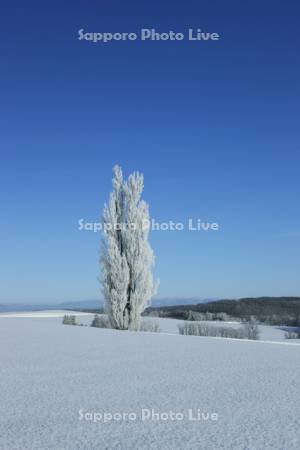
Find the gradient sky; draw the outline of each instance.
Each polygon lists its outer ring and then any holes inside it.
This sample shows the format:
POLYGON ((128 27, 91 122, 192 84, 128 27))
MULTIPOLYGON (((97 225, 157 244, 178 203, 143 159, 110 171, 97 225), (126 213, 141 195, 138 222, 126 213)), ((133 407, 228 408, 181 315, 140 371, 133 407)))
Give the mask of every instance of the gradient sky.
POLYGON ((100 234, 78 230, 78 219, 97 223, 111 187, 111 169, 114 164, 119 163, 127 175, 135 169, 145 174, 144 199, 149 202, 151 215, 158 221, 186 221, 190 217, 221 224, 219 232, 151 232, 151 240, 156 256, 156 273, 161 282, 158 296, 235 298, 245 296, 276 295, 300 295, 299 128, 300 80, 299 45, 299 26, 300 6, 298 1, 156 1, 21 1, 2 4, 1 23, 1 130, 0 197, 1 201, 0 302, 54 302, 100 298, 98 263, 100 234), (77 40, 78 29, 96 32, 138 32, 142 28, 181 32, 198 27, 205 31, 218 32, 222 38, 217 42, 116 42, 97 44, 77 40))

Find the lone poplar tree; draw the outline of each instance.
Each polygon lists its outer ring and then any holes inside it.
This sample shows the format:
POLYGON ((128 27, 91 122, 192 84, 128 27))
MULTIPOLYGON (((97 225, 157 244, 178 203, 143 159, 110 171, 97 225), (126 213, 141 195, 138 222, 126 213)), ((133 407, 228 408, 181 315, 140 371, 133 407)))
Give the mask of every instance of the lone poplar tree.
POLYGON ((108 204, 104 206, 102 225, 103 233, 101 258, 100 262, 102 273, 101 280, 106 309, 112 328, 138 330, 140 326, 140 318, 141 314, 148 304, 155 290, 152 272, 154 264, 154 255, 148 240, 150 219, 148 205, 141 198, 143 187, 143 175, 137 172, 130 175, 127 181, 123 179, 122 170, 117 165, 113 169, 113 190, 110 195, 108 204))

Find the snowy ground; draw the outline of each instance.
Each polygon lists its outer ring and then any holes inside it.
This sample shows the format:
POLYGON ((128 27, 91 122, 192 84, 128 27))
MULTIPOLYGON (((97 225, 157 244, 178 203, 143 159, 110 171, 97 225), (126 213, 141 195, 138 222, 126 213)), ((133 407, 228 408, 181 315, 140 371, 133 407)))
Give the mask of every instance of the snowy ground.
MULTIPOLYGON (((54 310, 50 311, 17 312, 9 313, 0 313, 0 320, 3 318, 62 318, 65 314, 74 315, 77 317, 77 322, 89 326, 95 314, 76 311, 54 310)), ((292 341, 287 341, 285 338, 285 331, 289 329, 294 330, 292 327, 284 327, 259 325, 260 335, 260 340, 265 341, 272 341, 296 344, 300 345, 300 340, 292 341)), ((143 317, 142 320, 159 322, 160 328, 163 333, 178 334, 178 324, 183 322, 181 320, 171 319, 164 319, 153 317, 143 317)), ((205 321, 201 323, 213 326, 226 326, 234 328, 238 328, 242 326, 241 323, 235 322, 205 321)))
MULTIPOLYGON (((36 312, 30 313, 7 313, 5 317, 62 317, 66 314, 77 315, 77 322, 86 325, 90 325, 91 322, 94 315, 89 313, 84 313, 76 311, 75 312, 65 311, 45 311, 37 313, 36 312)), ((264 325, 259 325, 260 335, 260 340, 265 341, 272 341, 296 344, 300 345, 300 340, 288 341, 285 338, 285 330, 295 328, 287 327, 270 326, 264 325)), ((163 333, 167 333, 178 334, 178 324, 184 321, 173 319, 164 319, 152 317, 143 317, 142 320, 159 322, 160 328, 163 333)), ((238 328, 242 326, 242 324, 237 322, 204 321, 203 321, 201 323, 213 326, 226 326, 234 328, 238 328)), ((0 314, 0 318, 4 316, 4 314, 0 314)))
MULTIPOLYGON (((176 320, 159 319, 165 333, 138 333, 61 325, 61 311, 59 316, 52 317, 48 314, 31 317, 0 317, 0 450, 7 450, 80 450, 106 449, 111 450, 169 450, 185 449, 202 450, 291 450, 300 448, 299 424, 300 408, 300 346, 287 341, 275 345, 271 343, 173 335, 177 330, 176 320), (103 421, 103 413, 131 413, 131 419, 103 421), (150 409, 157 413, 165 413, 166 420, 155 420, 158 416, 151 416, 150 409), (199 409, 199 420, 188 420, 196 417, 199 409), (171 420, 175 413, 179 420, 171 420), (85 420, 93 418, 98 421, 85 420)), ((80 316, 79 320, 90 322, 91 316, 80 316)))

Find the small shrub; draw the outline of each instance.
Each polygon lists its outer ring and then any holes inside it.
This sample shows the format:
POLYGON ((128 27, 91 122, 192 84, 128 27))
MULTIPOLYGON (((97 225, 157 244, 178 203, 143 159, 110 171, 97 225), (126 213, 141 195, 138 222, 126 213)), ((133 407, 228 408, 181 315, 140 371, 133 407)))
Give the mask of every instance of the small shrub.
POLYGON ((93 319, 92 324, 91 322, 91 327, 104 328, 111 328, 110 323, 108 317, 103 315, 101 316, 100 316, 97 314, 96 314, 93 319))
POLYGON ((76 316, 74 315, 64 315, 62 323, 68 325, 78 325, 76 321, 76 316))
POLYGON ((290 331, 286 331, 285 334, 285 338, 288 339, 300 339, 300 332, 290 331))
POLYGON ((142 321, 140 325, 140 327, 139 331, 148 332, 160 332, 161 330, 158 321, 142 321))
POLYGON ((68 317, 69 316, 65 315, 63 317, 62 323, 64 324, 68 324, 68 317))
POLYGON ((204 336, 211 337, 220 337, 238 339, 258 339, 258 329, 257 324, 254 332, 251 327, 251 333, 245 326, 238 328, 224 327, 215 326, 204 324, 200 322, 185 322, 181 324, 178 324, 179 334, 186 335, 204 336))
POLYGON ((260 334, 257 322, 255 319, 256 318, 251 317, 250 321, 244 324, 245 334, 246 332, 246 338, 252 340, 259 340, 259 336, 260 334))

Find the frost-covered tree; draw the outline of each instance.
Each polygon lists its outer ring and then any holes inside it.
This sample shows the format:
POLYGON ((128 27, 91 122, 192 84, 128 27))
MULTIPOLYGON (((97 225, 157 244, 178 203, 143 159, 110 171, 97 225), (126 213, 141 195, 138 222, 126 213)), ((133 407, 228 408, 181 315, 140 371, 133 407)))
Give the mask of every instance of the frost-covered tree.
POLYGON ((248 339, 255 340, 259 340, 260 333, 256 319, 254 316, 251 316, 250 319, 245 325, 246 334, 248 339))
POLYGON ((140 325, 140 315, 146 307, 155 290, 152 272, 152 268, 154 264, 154 255, 148 240, 150 220, 148 206, 141 198, 143 187, 143 175, 137 172, 130 175, 127 181, 123 179, 122 171, 118 165, 113 168, 113 190, 110 195, 109 202, 104 206, 103 217, 103 233, 101 259, 101 265, 102 275, 101 280, 105 302, 105 308, 113 328, 138 330, 140 325))

